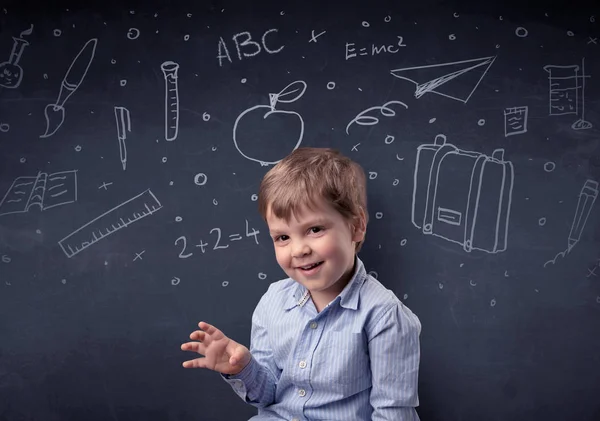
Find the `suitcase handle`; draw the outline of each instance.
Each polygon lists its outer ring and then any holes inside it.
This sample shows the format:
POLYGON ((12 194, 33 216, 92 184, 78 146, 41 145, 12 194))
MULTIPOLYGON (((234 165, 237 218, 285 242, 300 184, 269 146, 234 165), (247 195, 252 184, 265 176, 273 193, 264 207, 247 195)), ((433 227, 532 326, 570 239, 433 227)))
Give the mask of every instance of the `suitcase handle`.
POLYGON ((437 134, 435 137, 434 144, 438 146, 441 146, 446 144, 446 136, 443 134, 437 134))
POLYGON ((501 162, 505 161, 504 160, 504 149, 500 148, 501 149, 495 149, 492 154, 492 158, 501 162))

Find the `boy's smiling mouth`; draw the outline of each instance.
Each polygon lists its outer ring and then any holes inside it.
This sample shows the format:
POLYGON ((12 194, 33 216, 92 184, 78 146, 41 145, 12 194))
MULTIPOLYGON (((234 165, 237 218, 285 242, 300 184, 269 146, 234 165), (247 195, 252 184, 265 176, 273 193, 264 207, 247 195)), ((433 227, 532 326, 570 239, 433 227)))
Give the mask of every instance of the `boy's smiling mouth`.
POLYGON ((320 261, 318 262, 302 266, 299 266, 296 268, 307 272, 320 266, 323 262, 324 261, 320 261))

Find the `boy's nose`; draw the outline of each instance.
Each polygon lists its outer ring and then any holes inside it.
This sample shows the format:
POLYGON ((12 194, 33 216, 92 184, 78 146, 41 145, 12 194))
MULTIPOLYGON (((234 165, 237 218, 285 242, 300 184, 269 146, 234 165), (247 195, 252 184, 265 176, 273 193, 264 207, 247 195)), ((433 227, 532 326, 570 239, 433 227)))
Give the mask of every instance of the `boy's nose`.
POLYGON ((296 258, 303 257, 311 253, 310 247, 304 242, 297 242, 293 244, 292 248, 292 252, 291 257, 296 258))

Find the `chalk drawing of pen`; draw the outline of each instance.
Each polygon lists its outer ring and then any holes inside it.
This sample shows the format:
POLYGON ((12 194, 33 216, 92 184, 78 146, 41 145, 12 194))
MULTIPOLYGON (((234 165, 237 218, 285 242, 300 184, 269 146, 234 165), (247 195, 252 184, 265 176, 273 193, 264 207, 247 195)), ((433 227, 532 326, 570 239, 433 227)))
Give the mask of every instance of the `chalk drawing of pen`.
POLYGON ((568 240, 568 253, 579 242, 583 229, 584 229, 592 208, 598 196, 598 182, 588 179, 584 184, 580 192, 576 210, 568 240))
POLYGON ((120 159, 122 164, 123 170, 126 170, 127 158, 127 151, 126 144, 127 132, 131 132, 130 114, 128 109, 123 107, 119 107, 115 106, 114 109, 115 114, 119 147, 120 159))
POLYGON ((77 90, 83 81, 93 60, 97 44, 97 39, 90 39, 82 48, 71 64, 62 81, 58 97, 56 103, 49 104, 45 107, 44 112, 46 120, 46 132, 39 138, 46 138, 51 136, 60 128, 64 121, 65 117, 65 111, 64 106, 69 97, 77 90))

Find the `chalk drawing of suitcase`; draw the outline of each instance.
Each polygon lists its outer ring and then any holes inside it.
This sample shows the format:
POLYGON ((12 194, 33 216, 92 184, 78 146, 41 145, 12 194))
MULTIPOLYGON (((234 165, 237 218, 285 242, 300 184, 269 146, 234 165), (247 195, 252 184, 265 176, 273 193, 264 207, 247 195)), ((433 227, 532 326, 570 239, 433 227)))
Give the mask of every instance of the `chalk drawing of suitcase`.
POLYGON ((446 136, 438 133, 433 144, 424 144, 418 147, 414 176, 412 212, 412 223, 425 234, 437 236, 461 245, 465 251, 470 252, 474 249, 490 253, 498 253, 506 250, 508 229, 513 188, 514 172, 512 163, 504 160, 504 149, 495 149, 491 156, 476 152, 461 150, 446 141, 446 136))

